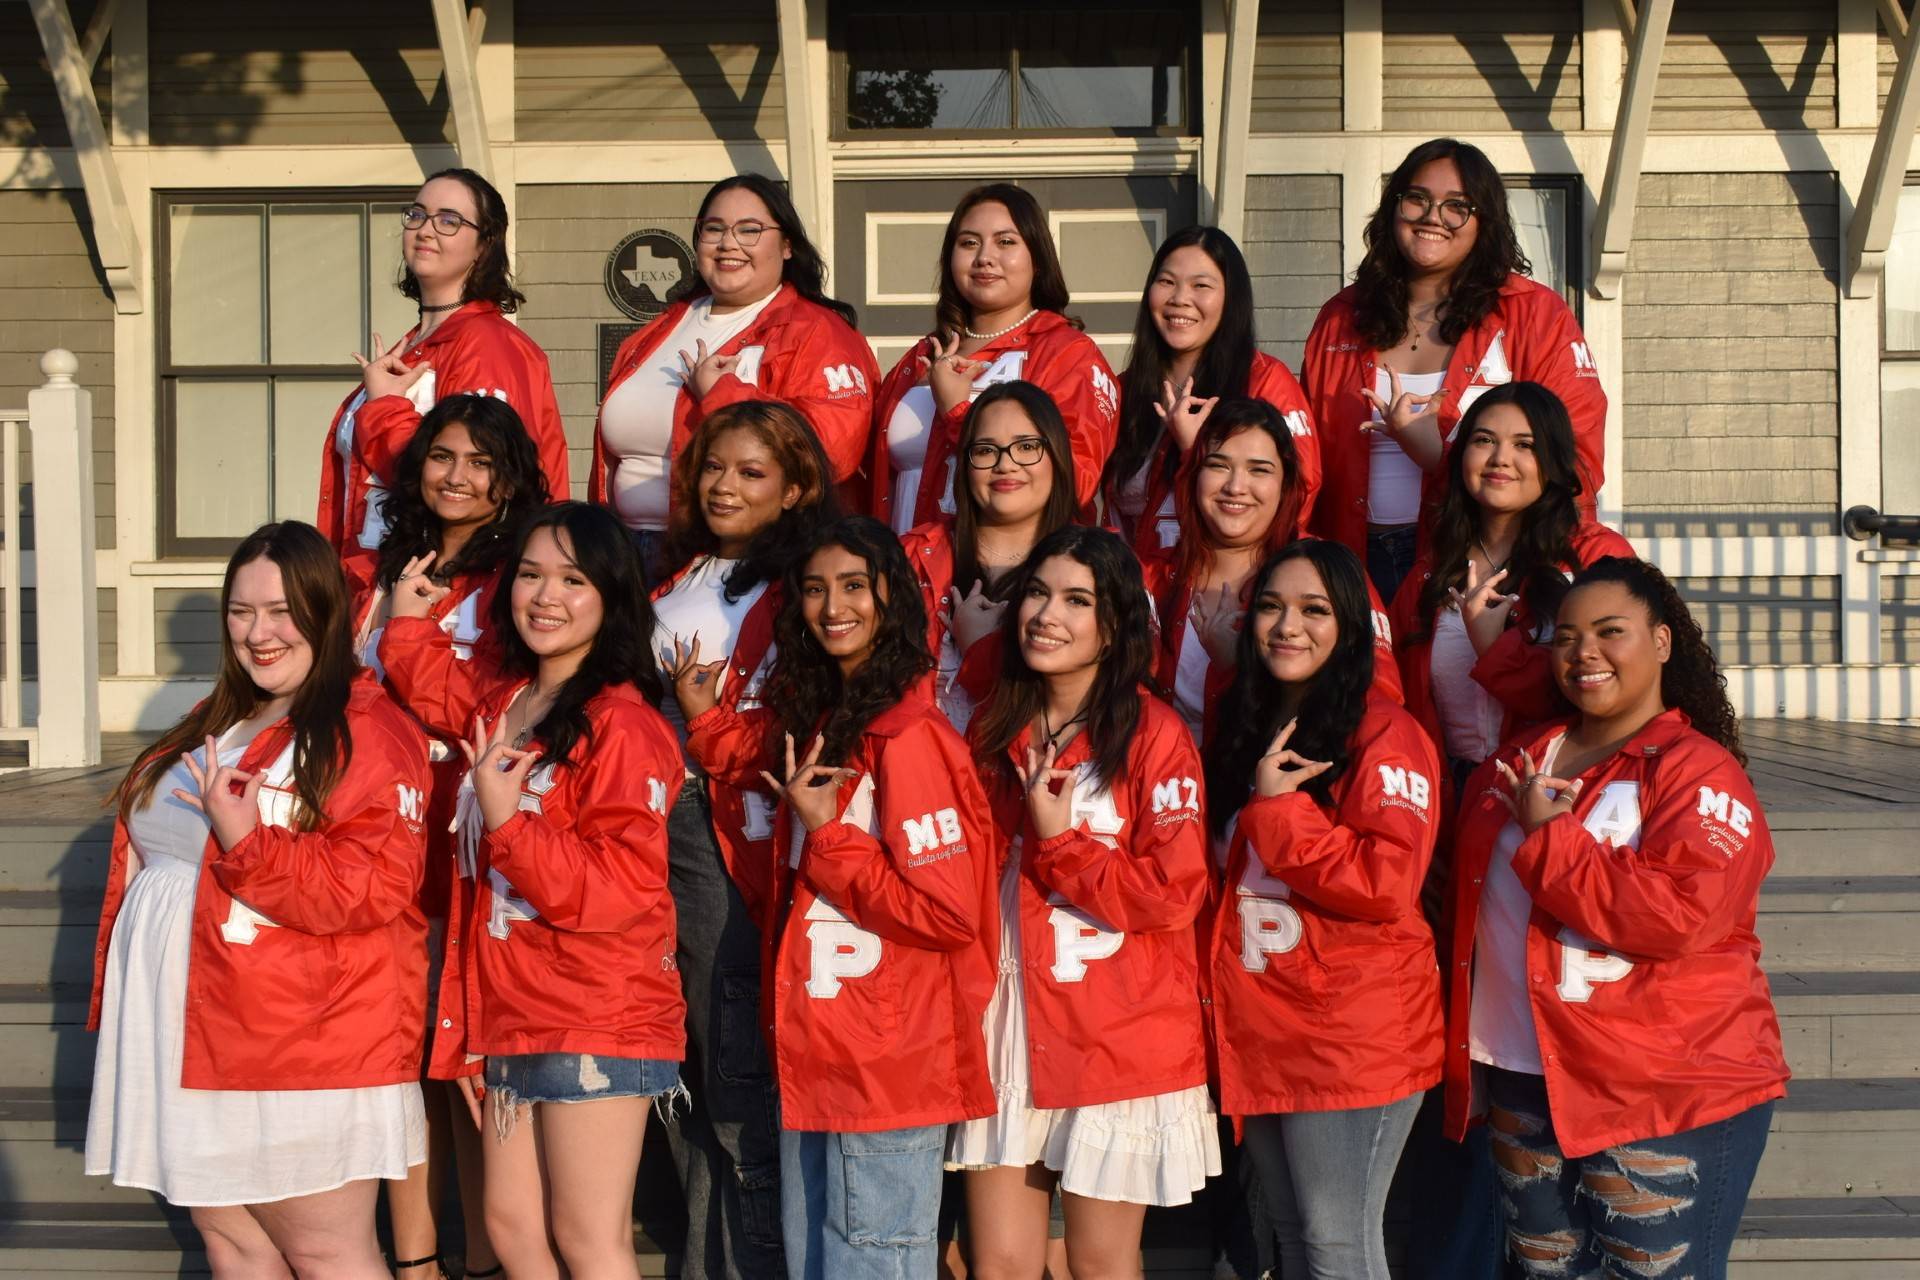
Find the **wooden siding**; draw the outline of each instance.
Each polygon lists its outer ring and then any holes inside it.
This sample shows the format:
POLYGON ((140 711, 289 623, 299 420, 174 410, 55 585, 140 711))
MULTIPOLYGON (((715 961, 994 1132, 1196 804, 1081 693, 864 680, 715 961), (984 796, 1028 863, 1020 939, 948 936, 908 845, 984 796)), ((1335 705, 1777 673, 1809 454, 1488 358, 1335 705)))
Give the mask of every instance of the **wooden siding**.
POLYGON ((1920 663, 1920 575, 1886 573, 1881 578, 1882 600, 1881 629, 1883 662, 1902 663, 1920 663))
MULTIPOLYGON (((94 485, 97 546, 114 547, 114 428, 113 303, 96 268, 87 229, 90 225, 83 195, 76 191, 0 191, 0 409, 25 410, 28 393, 45 382, 38 363, 46 349, 65 346, 79 358, 78 380, 93 393, 94 485)), ((22 430, 22 478, 31 479, 30 432, 22 430)), ((30 524, 23 532, 23 546, 33 546, 30 524)))
MULTIPOLYGON (((70 147, 70 136, 44 55, 41 39, 29 8, 25 3, 0 3, 0 147, 70 147)), ((94 69, 92 84, 104 123, 111 121, 111 40, 94 69)), ((92 0, 72 0, 69 6, 77 34, 83 37, 95 6, 92 0)))
POLYGON ((1500 0, 1471 7, 1436 6, 1424 0, 1383 0, 1383 119, 1386 130, 1485 132, 1501 130, 1579 130, 1582 125, 1581 89, 1582 7, 1579 0, 1500 0))
POLYGON ((1623 469, 1635 531, 1671 535, 1832 533, 1837 499, 1837 191, 1831 174, 1646 175, 1643 179, 1624 295, 1626 456, 1609 467, 1623 469))
POLYGON ((1722 665, 1825 664, 1839 662, 1839 578, 1828 576, 1759 579, 1739 578, 1683 578, 1674 580, 1722 665))
POLYGON ((1344 5, 1340 0, 1300 0, 1296 3, 1262 5, 1258 17, 1250 130, 1255 133, 1340 130, 1343 118, 1342 43, 1344 5))
POLYGON ((1324 175, 1254 176, 1248 179, 1246 223, 1243 241, 1256 299, 1256 329, 1262 348, 1284 360, 1297 374, 1304 343, 1320 307, 1342 287, 1340 235, 1341 184, 1338 177, 1324 175))
MULTIPOLYGON (((117 653, 117 591, 112 588, 98 588, 96 592, 97 610, 99 674, 104 677, 118 674, 117 653)), ((36 590, 29 588, 22 592, 22 674, 24 679, 37 679, 39 647, 36 590)), ((4 636, 0 636, 0 661, 4 661, 4 636)))
POLYGON ((171 0, 149 6, 150 130, 154 145, 429 144, 451 142, 451 116, 435 29, 428 4, 395 5, 368 0, 333 0, 321 5, 230 5, 211 0, 171 0))
POLYGON ((769 140, 785 138, 784 100, 776 10, 772 0, 724 0, 695 7, 635 6, 628 0, 551 0, 519 8, 515 20, 516 132, 521 141, 699 140, 769 140))
POLYGON ((1836 123, 1836 7, 1797 0, 1691 0, 1675 6, 1660 72, 1650 128, 1674 131, 1742 130, 1786 130, 1832 128, 1836 123))
POLYGON ((219 612, 219 587, 206 588, 161 588, 154 591, 156 659, 155 673, 162 676, 212 677, 217 674, 221 647, 225 642, 225 631, 219 612))
POLYGON ((547 351, 571 449, 570 470, 576 494, 585 496, 599 396, 598 323, 632 323, 607 297, 603 282, 607 256, 622 236, 647 227, 664 227, 686 239, 707 183, 522 186, 518 190, 516 278, 530 300, 520 314, 522 327, 547 351))

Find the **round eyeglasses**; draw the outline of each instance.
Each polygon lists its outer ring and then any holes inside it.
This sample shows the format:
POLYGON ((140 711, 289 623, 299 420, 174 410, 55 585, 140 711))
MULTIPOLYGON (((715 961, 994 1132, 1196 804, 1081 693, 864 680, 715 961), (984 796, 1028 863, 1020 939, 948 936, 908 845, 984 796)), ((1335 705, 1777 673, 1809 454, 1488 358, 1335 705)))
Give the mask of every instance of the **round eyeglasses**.
POLYGON ((701 222, 696 229, 696 238, 699 243, 712 245, 721 243, 730 230, 737 243, 743 247, 755 246, 765 231, 779 229, 779 224, 766 224, 754 219, 744 220, 730 225, 716 219, 701 222))
POLYGON ((1459 198, 1450 198, 1436 201, 1428 192, 1416 189, 1401 193, 1398 200, 1398 214, 1404 221, 1419 222, 1425 220, 1430 211, 1438 210, 1438 220, 1444 228, 1455 230, 1462 228, 1476 213, 1475 206, 1469 201, 1459 198))
POLYGON ((1041 437, 1020 437, 1005 446, 983 441, 973 443, 967 448, 965 456, 970 467, 977 470, 994 470, 1002 456, 1008 456, 1020 467, 1033 467, 1045 456, 1045 446, 1041 437))
POLYGON ((401 215, 404 230, 415 230, 430 222, 437 234, 444 237, 456 235, 464 227, 473 227, 478 233, 479 225, 466 219, 455 211, 444 209, 431 213, 423 207, 416 205, 405 210, 401 215))

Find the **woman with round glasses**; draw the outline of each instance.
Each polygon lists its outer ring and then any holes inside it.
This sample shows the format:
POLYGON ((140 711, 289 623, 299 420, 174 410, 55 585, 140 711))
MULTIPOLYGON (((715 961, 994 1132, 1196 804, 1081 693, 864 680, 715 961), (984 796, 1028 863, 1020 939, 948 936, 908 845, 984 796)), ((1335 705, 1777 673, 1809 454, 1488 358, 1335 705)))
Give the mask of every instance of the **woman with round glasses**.
POLYGON ((868 344, 857 332, 854 309, 824 294, 825 267, 783 186, 755 173, 723 179, 707 192, 694 223, 700 284, 625 342, 615 358, 596 429, 590 491, 593 500, 609 504, 641 546, 650 581, 658 579, 670 500, 672 460, 687 446, 698 423, 718 409, 752 400, 777 400, 793 406, 810 424, 825 450, 836 481, 846 481, 859 466, 867 446, 877 368, 868 344))
POLYGON ((1381 596, 1390 600, 1413 564, 1424 516, 1436 506, 1444 486, 1443 453, 1467 407, 1489 387, 1523 379, 1544 384, 1566 404, 1575 428, 1587 517, 1601 483, 1606 400, 1584 334, 1560 294, 1527 278, 1530 266, 1516 238, 1501 177, 1483 151, 1447 137, 1416 146, 1391 175, 1364 233, 1366 252, 1354 282, 1324 305, 1307 342, 1301 377, 1320 433, 1323 485, 1310 519, 1312 530, 1360 552, 1381 596))
POLYGON ((461 393, 489 395, 506 401, 519 415, 536 446, 550 494, 565 496, 569 491, 567 446, 546 353, 507 318, 526 300, 513 285, 506 251, 507 211, 501 195, 485 178, 469 169, 452 168, 431 175, 403 216, 401 293, 419 304, 420 324, 389 348, 376 333, 371 358, 356 354, 363 382, 338 409, 323 453, 316 524, 341 556, 354 599, 371 591, 386 527, 385 500, 397 463, 417 431, 423 414, 441 397, 461 393))

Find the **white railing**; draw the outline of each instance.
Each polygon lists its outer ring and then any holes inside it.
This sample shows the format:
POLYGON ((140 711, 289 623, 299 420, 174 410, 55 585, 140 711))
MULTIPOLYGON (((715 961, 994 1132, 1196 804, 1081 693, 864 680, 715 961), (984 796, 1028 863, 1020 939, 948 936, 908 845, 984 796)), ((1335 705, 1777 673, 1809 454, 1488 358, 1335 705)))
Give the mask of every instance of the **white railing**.
POLYGON ((98 764, 101 760, 98 697, 98 633, 90 392, 75 381, 79 362, 71 352, 55 347, 38 362, 46 383, 29 394, 27 411, 0 412, 0 538, 0 611, 3 615, 4 670, 0 672, 0 740, 26 742, 29 766, 74 767, 98 764), (24 590, 35 588, 38 649, 37 706, 29 724, 22 632, 24 590), (22 547, 20 424, 27 424, 32 440, 34 552, 29 556, 22 547))

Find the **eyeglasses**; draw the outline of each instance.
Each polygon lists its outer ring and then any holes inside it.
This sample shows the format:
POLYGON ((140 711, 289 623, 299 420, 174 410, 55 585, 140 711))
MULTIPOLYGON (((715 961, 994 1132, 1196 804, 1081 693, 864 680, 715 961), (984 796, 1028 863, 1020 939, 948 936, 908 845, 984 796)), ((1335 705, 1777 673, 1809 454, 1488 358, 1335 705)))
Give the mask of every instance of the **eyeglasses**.
POLYGON ((480 224, 469 221, 455 211, 444 209, 431 213, 423 207, 414 205, 401 214, 403 226, 406 230, 416 230, 431 221, 436 234, 444 237, 456 235, 464 227, 473 227, 478 233, 480 224))
POLYGON ((1401 193, 1398 202, 1399 217, 1408 222, 1421 222, 1437 207, 1439 221, 1443 227, 1453 230, 1461 229, 1477 212, 1474 205, 1465 199, 1453 198, 1437 201, 1425 191, 1414 189, 1401 193))
POLYGON ((1019 438, 1004 446, 982 441, 973 443, 967 448, 965 456, 970 467, 977 470, 995 470, 1002 456, 1009 456, 1020 467, 1033 467, 1045 456, 1045 446, 1042 438, 1029 436, 1019 438))
POLYGON ((746 220, 730 225, 715 219, 699 223, 696 229, 696 239, 703 244, 720 244, 730 229, 738 245, 751 247, 757 244, 764 232, 768 230, 779 230, 779 224, 766 224, 756 220, 746 220))

